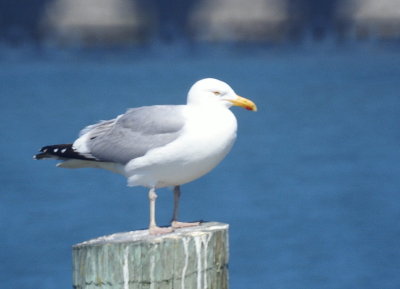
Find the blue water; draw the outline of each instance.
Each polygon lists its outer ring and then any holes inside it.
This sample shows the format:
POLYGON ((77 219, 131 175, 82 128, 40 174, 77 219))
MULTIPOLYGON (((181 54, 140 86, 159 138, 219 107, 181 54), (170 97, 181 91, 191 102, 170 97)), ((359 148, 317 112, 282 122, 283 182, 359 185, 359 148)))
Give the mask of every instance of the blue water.
MULTIPOLYGON (((136 50, 90 51, 66 51, 27 49, 16 51, 0 48, 0 125, 1 129, 0 218, 0 289, 50 289, 71 288, 71 245, 101 235, 146 228, 148 220, 148 206, 146 190, 142 188, 127 188, 123 177, 104 171, 91 169, 71 170, 54 168, 55 161, 33 161, 32 156, 42 145, 71 142, 85 125, 116 116, 129 107, 153 104, 176 104, 184 102, 187 90, 194 81, 204 77, 217 77, 230 83, 237 93, 255 101, 260 111, 256 113, 233 107, 239 122, 238 140, 229 156, 210 174, 183 187, 181 218, 186 221, 202 219, 230 223, 230 289, 310 289, 331 288, 400 289, 400 54, 394 50, 371 45, 355 47, 326 47, 253 49, 244 47, 188 50, 172 47, 136 50)), ((160 224, 168 225, 172 208, 172 193, 166 189, 160 191, 158 202, 158 220, 160 224)))

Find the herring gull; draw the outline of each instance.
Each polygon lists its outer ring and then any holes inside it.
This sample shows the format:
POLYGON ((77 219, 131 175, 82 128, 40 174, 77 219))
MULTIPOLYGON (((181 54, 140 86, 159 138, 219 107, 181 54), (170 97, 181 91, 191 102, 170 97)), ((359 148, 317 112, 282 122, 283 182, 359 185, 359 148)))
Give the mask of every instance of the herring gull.
POLYGON ((159 234, 169 232, 176 228, 199 224, 178 222, 178 209, 180 194, 180 185, 190 182, 206 174, 222 161, 230 150, 236 138, 237 120, 229 108, 233 105, 242 107, 249 110, 256 111, 256 105, 248 99, 238 96, 230 86, 224 82, 213 78, 208 78, 197 81, 188 92, 186 105, 161 105, 147 106, 130 109, 124 114, 118 116, 114 119, 100 122, 86 127, 80 132, 80 136, 71 144, 64 144, 44 146, 34 159, 54 158, 62 161, 56 166, 66 168, 102 168, 121 174, 127 178, 128 186, 142 186, 149 188, 150 212, 149 234, 159 234), (158 227, 155 218, 155 203, 157 196, 155 189, 164 187, 174 187, 174 206, 171 227, 158 227))

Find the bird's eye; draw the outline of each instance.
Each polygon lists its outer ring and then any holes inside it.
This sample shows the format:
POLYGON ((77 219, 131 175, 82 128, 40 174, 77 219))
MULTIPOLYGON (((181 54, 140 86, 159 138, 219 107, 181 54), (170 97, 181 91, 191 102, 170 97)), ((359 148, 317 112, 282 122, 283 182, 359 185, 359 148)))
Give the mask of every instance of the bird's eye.
POLYGON ((218 96, 222 94, 218 91, 213 91, 214 95, 218 96))

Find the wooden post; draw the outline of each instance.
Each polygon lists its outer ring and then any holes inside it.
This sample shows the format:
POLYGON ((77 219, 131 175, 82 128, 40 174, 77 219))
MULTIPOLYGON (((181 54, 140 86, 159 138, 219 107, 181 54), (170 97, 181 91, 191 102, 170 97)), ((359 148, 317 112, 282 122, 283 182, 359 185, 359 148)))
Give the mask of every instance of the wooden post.
POLYGON ((147 230, 119 233, 90 240, 73 246, 73 289, 97 289, 101 288, 114 289, 218 289, 228 289, 228 224, 209 222, 199 226, 179 229, 172 233, 154 236, 149 235, 147 230))

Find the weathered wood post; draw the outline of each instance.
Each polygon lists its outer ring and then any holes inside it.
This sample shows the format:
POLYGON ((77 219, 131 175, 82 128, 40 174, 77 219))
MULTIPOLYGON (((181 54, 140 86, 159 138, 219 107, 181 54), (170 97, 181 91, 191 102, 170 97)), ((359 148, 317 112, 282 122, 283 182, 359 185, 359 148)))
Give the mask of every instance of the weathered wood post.
POLYGON ((97 289, 101 288, 114 289, 214 289, 228 289, 228 224, 209 222, 199 226, 181 229, 169 234, 153 236, 149 235, 147 230, 122 233, 101 237, 78 244, 73 247, 73 289, 97 289))

